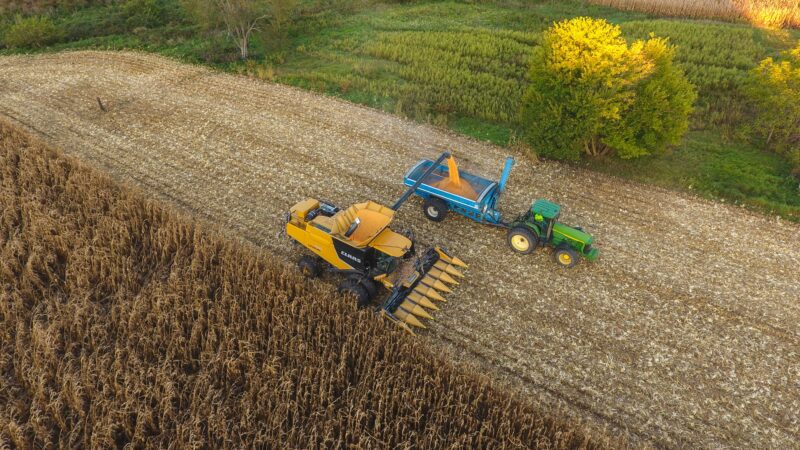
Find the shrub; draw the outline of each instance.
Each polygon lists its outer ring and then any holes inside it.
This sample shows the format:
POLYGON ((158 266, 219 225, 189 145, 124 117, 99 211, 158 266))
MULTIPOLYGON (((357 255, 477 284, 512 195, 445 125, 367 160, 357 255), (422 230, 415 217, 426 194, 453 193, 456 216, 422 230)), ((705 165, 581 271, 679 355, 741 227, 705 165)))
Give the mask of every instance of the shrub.
POLYGON ((4 43, 7 47, 16 48, 35 48, 47 45, 58 41, 63 34, 61 30, 52 20, 47 17, 41 16, 33 16, 24 18, 18 14, 14 22, 5 32, 4 37, 4 43))
POLYGON ((663 39, 636 41, 630 45, 621 36, 620 28, 601 19, 577 18, 555 24, 544 36, 542 46, 534 52, 529 73, 530 83, 522 102, 521 119, 529 141, 542 155, 560 159, 578 159, 582 153, 599 156, 614 152, 622 158, 637 157, 661 150, 667 145, 676 142, 688 127, 688 116, 696 96, 695 91, 682 72, 673 63, 674 49, 663 39))
POLYGON ((753 76, 748 93, 756 111, 753 132, 754 137, 763 141, 764 145, 774 151, 787 157, 794 169, 795 175, 800 175, 800 42, 795 49, 785 54, 785 59, 776 62, 773 58, 767 58, 752 72, 753 76))
POLYGON ((131 28, 142 27, 156 27, 164 24, 167 16, 165 5, 163 0, 128 0, 122 6, 122 10, 126 18, 127 25, 131 28))

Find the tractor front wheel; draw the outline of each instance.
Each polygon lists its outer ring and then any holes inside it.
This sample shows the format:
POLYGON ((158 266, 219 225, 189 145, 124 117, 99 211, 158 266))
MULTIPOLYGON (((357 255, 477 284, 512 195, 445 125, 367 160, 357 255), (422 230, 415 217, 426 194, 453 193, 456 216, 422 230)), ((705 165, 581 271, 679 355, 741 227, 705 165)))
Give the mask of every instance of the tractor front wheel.
POLYGON ((318 258, 307 255, 303 255, 298 262, 298 267, 303 275, 309 278, 316 278, 320 274, 321 270, 318 258))
POLYGON ((578 256, 576 252, 571 247, 567 246, 561 246, 556 249, 554 254, 554 258, 557 264, 564 268, 572 268, 577 264, 578 260, 578 256))
POLYGON ((438 198, 430 197, 425 200, 423 207, 424 212, 427 218, 435 222, 439 222, 443 220, 446 216, 448 212, 448 208, 445 202, 438 198))
POLYGON ((516 252, 522 254, 529 254, 534 251, 538 244, 538 239, 534 232, 525 227, 514 227, 508 233, 507 240, 510 247, 516 252))
POLYGON ((367 289, 355 279, 349 278, 341 283, 338 288, 338 293, 346 295, 352 295, 356 300, 358 309, 362 309, 369 305, 370 301, 370 295, 367 289))

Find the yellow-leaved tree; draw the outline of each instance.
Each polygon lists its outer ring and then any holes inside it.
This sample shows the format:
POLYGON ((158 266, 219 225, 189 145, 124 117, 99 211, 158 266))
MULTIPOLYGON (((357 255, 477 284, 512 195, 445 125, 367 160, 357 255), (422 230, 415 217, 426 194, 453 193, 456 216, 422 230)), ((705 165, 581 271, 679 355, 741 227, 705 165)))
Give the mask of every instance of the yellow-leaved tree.
POLYGON ((785 57, 777 61, 772 58, 764 59, 753 72, 753 79, 748 92, 755 107, 754 135, 762 140, 765 146, 788 158, 793 167, 793 173, 800 177, 800 42, 794 49, 785 53, 785 57))
POLYGON ((554 24, 544 35, 542 46, 534 53, 529 73, 530 84, 523 99, 521 118, 528 140, 542 155, 560 159, 577 159, 583 154, 598 156, 614 153, 623 158, 637 157, 657 151, 677 142, 688 128, 688 118, 697 93, 681 70, 673 64, 674 49, 664 39, 652 38, 647 41, 636 41, 629 45, 621 35, 620 28, 601 19, 580 17, 554 24))

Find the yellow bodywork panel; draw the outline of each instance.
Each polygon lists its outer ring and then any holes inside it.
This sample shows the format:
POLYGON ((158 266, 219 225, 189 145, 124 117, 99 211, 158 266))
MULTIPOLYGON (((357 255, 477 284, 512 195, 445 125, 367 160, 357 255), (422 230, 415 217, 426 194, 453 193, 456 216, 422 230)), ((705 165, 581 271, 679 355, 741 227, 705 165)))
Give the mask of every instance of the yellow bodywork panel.
POLYGON ((318 200, 314 199, 307 199, 296 204, 290 209, 290 213, 297 216, 302 219, 306 218, 307 213, 319 207, 320 204, 318 200))
POLYGON ((286 226, 287 234, 299 243, 307 248, 338 269, 346 270, 353 268, 339 257, 333 244, 333 237, 328 233, 314 226, 313 223, 295 223, 291 221, 286 226))
POLYGON ((409 251, 412 243, 408 238, 387 228, 386 227, 370 244, 370 246, 392 257, 401 257, 409 251))

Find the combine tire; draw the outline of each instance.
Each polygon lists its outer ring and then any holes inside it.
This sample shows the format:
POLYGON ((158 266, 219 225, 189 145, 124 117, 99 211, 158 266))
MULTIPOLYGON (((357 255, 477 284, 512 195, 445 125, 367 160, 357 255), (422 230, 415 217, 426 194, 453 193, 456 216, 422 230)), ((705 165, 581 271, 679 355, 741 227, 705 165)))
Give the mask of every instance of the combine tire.
POLYGON ((424 214, 425 214, 427 218, 435 222, 439 222, 443 220, 446 216, 448 212, 448 208, 445 202, 438 198, 430 197, 426 199, 423 205, 424 214))
POLYGON ((521 254, 531 254, 538 245, 538 237, 529 229, 525 227, 515 227, 508 232, 507 241, 512 250, 521 254))
POLYGON ((378 285, 372 280, 366 277, 360 276, 351 276, 347 278, 354 283, 364 288, 367 292, 370 299, 373 299, 377 295, 378 289, 378 285))
POLYGON ((378 287, 374 281, 366 279, 368 280, 363 280, 361 284, 365 289, 368 293, 370 299, 374 299, 378 292, 378 287))
POLYGON ((315 278, 321 273, 321 268, 318 259, 315 257, 306 255, 302 256, 298 262, 298 266, 302 274, 308 278, 315 278))
POLYGON ((369 305, 370 301, 370 297, 369 293, 365 287, 355 279, 348 278, 341 283, 338 288, 338 292, 345 295, 351 295, 355 298, 359 309, 363 308, 369 305))
POLYGON ((576 252, 570 247, 566 246, 561 246, 555 249, 554 256, 555 262, 559 265, 564 268, 572 268, 577 264, 578 260, 578 256, 576 252))

